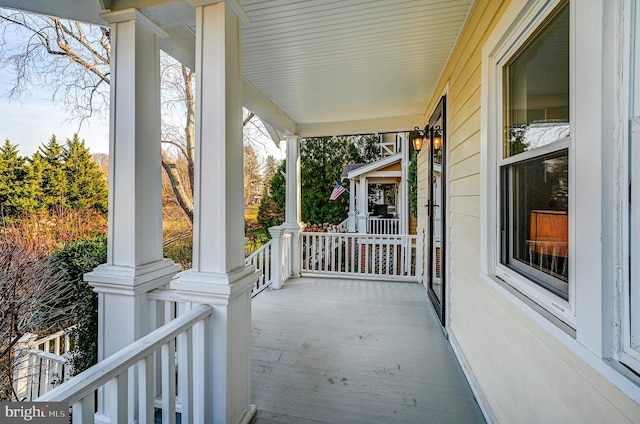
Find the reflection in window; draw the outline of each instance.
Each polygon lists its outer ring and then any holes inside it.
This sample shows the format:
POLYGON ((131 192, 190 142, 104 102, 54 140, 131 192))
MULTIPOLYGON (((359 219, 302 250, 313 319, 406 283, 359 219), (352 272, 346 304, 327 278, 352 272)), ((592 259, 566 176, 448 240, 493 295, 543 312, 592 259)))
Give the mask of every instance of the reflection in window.
POLYGON ((520 272, 565 299, 568 297, 568 198, 569 187, 568 180, 568 152, 566 150, 544 157, 540 157, 503 168, 503 182, 504 196, 503 221, 504 247, 502 263, 520 272))
POLYGON ((569 136, 569 7, 565 6, 528 42, 504 68, 506 109, 505 114, 506 132, 504 147, 504 158, 508 157, 549 144, 569 136))
POLYGON ((568 300, 569 224, 569 164, 569 143, 562 141, 570 139, 569 107, 569 6, 565 3, 552 14, 503 68, 504 118, 505 128, 500 169, 501 177, 501 263, 562 298, 568 300))

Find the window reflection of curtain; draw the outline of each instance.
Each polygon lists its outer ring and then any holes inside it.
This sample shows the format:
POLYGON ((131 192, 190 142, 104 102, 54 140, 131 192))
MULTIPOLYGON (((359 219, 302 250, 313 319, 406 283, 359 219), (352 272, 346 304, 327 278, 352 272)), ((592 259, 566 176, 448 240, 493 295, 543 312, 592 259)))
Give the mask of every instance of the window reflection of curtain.
POLYGON ((568 216, 566 212, 562 211, 532 210, 530 218, 530 233, 531 249, 537 253, 551 255, 559 257, 566 257, 568 244, 568 216))

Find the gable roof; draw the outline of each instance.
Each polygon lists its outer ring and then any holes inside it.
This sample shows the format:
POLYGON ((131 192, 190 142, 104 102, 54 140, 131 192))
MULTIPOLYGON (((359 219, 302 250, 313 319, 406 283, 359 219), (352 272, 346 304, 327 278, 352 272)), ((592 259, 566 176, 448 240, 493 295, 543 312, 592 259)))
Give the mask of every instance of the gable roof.
POLYGON ((367 173, 380 170, 386 167, 395 163, 399 163, 402 159, 402 153, 397 153, 374 162, 366 164, 353 164, 355 165, 359 165, 354 168, 348 170, 349 165, 346 166, 341 176, 343 178, 353 179, 367 173))

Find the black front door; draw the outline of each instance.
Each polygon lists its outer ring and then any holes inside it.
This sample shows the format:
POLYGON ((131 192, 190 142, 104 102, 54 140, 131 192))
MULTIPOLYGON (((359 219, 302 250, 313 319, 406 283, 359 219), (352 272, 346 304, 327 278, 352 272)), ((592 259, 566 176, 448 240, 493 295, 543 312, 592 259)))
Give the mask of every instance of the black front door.
POLYGON ((445 259, 446 237, 446 201, 446 180, 445 176, 446 166, 446 131, 445 108, 446 100, 443 96, 428 123, 429 131, 427 139, 428 167, 428 199, 427 208, 428 218, 426 248, 426 283, 429 296, 440 319, 443 327, 445 324, 446 263, 445 259))

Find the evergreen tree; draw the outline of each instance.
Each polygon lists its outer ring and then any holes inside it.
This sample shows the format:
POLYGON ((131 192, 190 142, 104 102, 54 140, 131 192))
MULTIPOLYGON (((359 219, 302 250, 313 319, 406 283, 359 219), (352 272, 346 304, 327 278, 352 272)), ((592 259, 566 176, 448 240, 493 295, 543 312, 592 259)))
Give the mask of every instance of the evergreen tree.
POLYGON ((58 143, 54 134, 46 145, 44 143, 34 155, 40 156, 43 164, 42 175, 42 202, 46 208, 51 209, 57 206, 66 206, 66 202, 67 180, 64 167, 64 147, 58 143))
POLYGON ((24 182, 27 171, 24 158, 20 157, 18 153, 17 146, 13 144, 7 139, 2 147, 0 147, 0 205, 3 215, 12 216, 18 215, 21 211, 19 206, 20 200, 23 190, 22 186, 24 182))
POLYGON ((63 168, 67 182, 67 192, 66 197, 67 205, 72 208, 82 210, 94 209, 105 213, 107 209, 108 197, 107 186, 102 173, 97 165, 92 159, 90 154, 83 141, 80 141, 76 133, 72 139, 67 139, 67 145, 63 152, 64 162, 63 168))
POLYGON ((262 191, 262 185, 263 181, 260 172, 260 165, 258 157, 254 149, 248 145, 243 146, 244 188, 244 204, 245 208, 250 205, 254 205, 258 196, 262 191))
POLYGON ((18 185, 17 189, 20 193, 18 198, 11 202, 15 207, 19 214, 29 213, 46 208, 42 201, 42 183, 44 164, 41 157, 36 154, 33 158, 25 162, 25 171, 22 183, 18 185))
POLYGON ((348 211, 349 196, 345 194, 334 201, 328 200, 336 182, 341 182, 340 176, 345 166, 350 163, 364 163, 373 161, 379 158, 378 139, 372 136, 359 136, 357 137, 325 137, 304 139, 301 145, 301 180, 302 186, 301 205, 302 221, 316 224, 327 223, 337 224, 347 217, 348 211))
POLYGON ((263 175, 263 182, 264 188, 266 193, 269 193, 269 189, 271 182, 271 180, 279 168, 280 164, 272 155, 268 155, 265 161, 265 167, 263 175))
POLYGON ((257 221, 265 228, 282 224, 285 219, 286 180, 283 174, 286 169, 286 163, 283 161, 273 174, 269 183, 265 185, 263 197, 258 210, 258 214, 257 221))
MULTIPOLYGON (((347 217, 349 196, 344 194, 335 201, 328 200, 346 164, 353 163, 367 163, 380 159, 380 153, 377 136, 344 136, 342 137, 325 137, 304 139, 301 145, 301 183, 302 189, 301 198, 302 220, 316 224, 329 223, 337 224, 347 217)), ((262 202, 259 209, 258 220, 265 228, 284 222, 285 198, 285 178, 282 174, 286 168, 283 162, 273 175, 269 184, 266 184, 262 202)), ((267 158, 267 167, 266 176, 269 171, 269 158, 267 158)))

